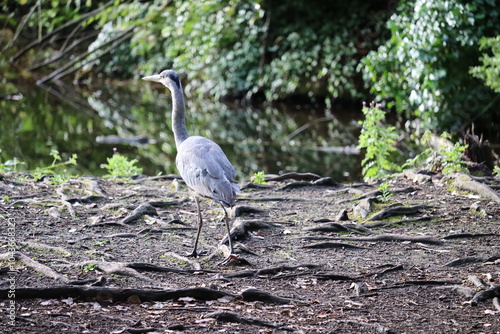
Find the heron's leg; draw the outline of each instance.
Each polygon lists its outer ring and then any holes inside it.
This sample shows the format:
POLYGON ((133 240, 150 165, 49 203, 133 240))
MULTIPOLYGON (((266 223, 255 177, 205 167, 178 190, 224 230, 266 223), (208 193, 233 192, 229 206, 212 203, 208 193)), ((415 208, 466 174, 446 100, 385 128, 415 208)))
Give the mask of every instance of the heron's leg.
POLYGON ((198 223, 198 227, 196 236, 194 246, 192 253, 187 256, 190 256, 197 257, 197 246, 199 239, 200 234, 202 227, 203 224, 202 217, 201 213, 199 200, 197 196, 195 196, 195 200, 197 207, 198 223))
POLYGON ((227 234, 229 246, 230 255, 234 254, 233 253, 233 250, 231 237, 230 232, 229 217, 227 212, 224 206, 221 204, 222 207, 224 212, 225 217, 225 223, 227 230, 227 234))

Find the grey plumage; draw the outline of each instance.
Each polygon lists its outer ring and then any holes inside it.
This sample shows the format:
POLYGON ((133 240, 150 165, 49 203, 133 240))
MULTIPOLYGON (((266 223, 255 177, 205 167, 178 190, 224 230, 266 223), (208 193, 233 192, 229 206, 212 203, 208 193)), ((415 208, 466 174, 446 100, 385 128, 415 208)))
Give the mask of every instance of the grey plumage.
MULTIPOLYGON (((176 166, 181 176, 186 183, 197 195, 218 201, 222 206, 224 211, 230 250, 232 255, 232 245, 230 236, 229 219, 225 207, 231 207, 235 205, 237 194, 240 190, 238 186, 233 180, 236 176, 236 171, 218 144, 209 139, 199 136, 189 136, 185 122, 185 109, 182 85, 176 72, 172 70, 166 70, 158 74, 146 77, 142 79, 161 83, 172 92, 172 126, 177 149, 176 166)), ((198 199, 196 198, 198 217, 198 229, 192 255, 197 256, 197 245, 203 222, 198 199)))

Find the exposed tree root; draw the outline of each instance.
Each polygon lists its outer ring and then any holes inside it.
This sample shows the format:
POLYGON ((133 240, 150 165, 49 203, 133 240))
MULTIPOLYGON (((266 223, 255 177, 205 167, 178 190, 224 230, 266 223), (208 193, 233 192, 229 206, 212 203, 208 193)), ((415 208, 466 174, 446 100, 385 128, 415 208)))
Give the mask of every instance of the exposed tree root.
POLYGON ((384 269, 380 271, 370 272, 362 275, 363 277, 367 277, 372 276, 379 277, 385 274, 393 271, 402 270, 405 268, 401 265, 386 264, 386 265, 379 266, 374 269, 384 269))
MULTIPOLYGON (((392 222, 386 222, 380 221, 362 224, 366 227, 369 228, 380 228, 389 227, 397 225, 402 225, 406 224, 417 223, 427 221, 434 219, 441 218, 439 217, 434 217, 429 215, 429 216, 420 217, 413 219, 405 219, 392 222)), ((453 220, 453 217, 448 219, 441 220, 441 222, 443 222, 453 220)))
POLYGON ((432 208, 432 206, 424 205, 420 205, 416 206, 405 206, 389 207, 385 208, 368 219, 368 221, 378 220, 382 220, 393 216, 410 215, 420 214, 424 212, 428 209, 432 208))
POLYGON ((298 301, 273 295, 267 292, 253 288, 249 288, 241 292, 241 296, 243 300, 248 301, 259 301, 277 304, 289 304, 293 303, 300 304, 308 304, 303 302, 298 301))
POLYGON ((251 317, 243 316, 237 313, 228 311, 215 311, 217 312, 210 313, 205 316, 207 318, 213 318, 218 321, 225 322, 232 322, 253 325, 260 326, 282 330, 290 331, 294 331, 295 329, 279 324, 272 322, 251 317))
MULTIPOLYGON (((232 240, 244 240, 249 236, 249 232, 252 231, 262 229, 268 229, 276 226, 276 224, 259 220, 236 220, 232 228, 230 233, 232 240)), ((227 240, 227 235, 225 235, 220 244, 224 244, 227 240)))
POLYGON ((442 239, 449 240, 455 239, 470 238, 476 238, 494 236, 499 236, 499 234, 497 233, 460 233, 456 234, 453 234, 442 237, 442 239))
POLYGON ((254 207, 250 206, 238 205, 233 208, 233 212, 235 217, 239 217, 244 215, 258 213, 264 213, 265 211, 261 209, 254 207))
POLYGON ((443 244, 443 241, 432 237, 415 236, 411 236, 391 234, 382 234, 380 235, 369 236, 363 237, 329 237, 328 240, 354 241, 365 241, 369 242, 388 241, 399 241, 403 242, 406 241, 437 245, 443 244))
POLYGON ((51 268, 41 263, 34 260, 20 252, 17 251, 12 253, 11 252, 0 254, 0 261, 9 261, 10 258, 14 257, 15 260, 21 262, 27 266, 40 273, 57 280, 65 283, 69 280, 51 268))
POLYGON ((272 177, 266 177, 266 181, 268 182, 275 181, 282 181, 291 179, 299 181, 312 181, 321 179, 321 176, 318 175, 313 173, 305 173, 291 172, 289 173, 285 173, 278 176, 272 177))
POLYGON ((472 263, 493 262, 499 259, 500 259, 500 256, 494 256, 487 258, 473 257, 469 257, 459 258, 449 262, 444 265, 445 266, 450 267, 454 267, 467 265, 472 263))
MULTIPOLYGON (((76 298, 80 298, 84 300, 94 300, 108 302, 124 301, 133 296, 137 296, 141 302, 148 301, 163 301, 177 299, 183 297, 190 297, 199 300, 214 300, 225 297, 235 298, 237 295, 226 292, 200 287, 171 290, 145 289, 126 289, 105 287, 73 286, 61 286, 57 287, 35 288, 16 288, 16 298, 21 299, 43 298, 44 299, 60 298, 70 296, 76 298)), ((8 295, 8 289, 0 289, 0 299, 6 299, 8 295)))
POLYGON ((313 227, 306 228, 305 231, 320 232, 334 232, 338 233, 342 232, 361 233, 373 233, 363 226, 357 226, 353 224, 348 223, 342 224, 335 222, 326 222, 313 227))
MULTIPOLYGON (((375 198, 383 194, 379 190, 375 190, 364 194, 360 196, 354 197, 350 199, 338 201, 339 202, 335 202, 335 205, 338 205, 347 203, 361 200, 365 198, 375 198)), ((408 187, 406 188, 390 190, 393 194, 404 193, 412 193, 418 191, 418 188, 408 187)), ((360 184, 360 186, 368 186, 365 184, 360 184)), ((355 185, 351 185, 352 188, 355 185)))
POLYGON ((329 322, 345 323, 358 325, 364 327, 372 329, 376 331, 376 333, 387 334, 397 334, 398 332, 390 328, 381 325, 376 323, 369 323, 361 321, 349 319, 330 319, 329 322))
POLYGON ((183 256, 174 252, 167 252, 165 255, 174 257, 175 258, 189 264, 193 267, 195 271, 197 271, 201 270, 201 265, 199 261, 193 260, 186 256, 183 256))
POLYGON ((130 214, 124 218, 118 223, 123 224, 125 224, 133 222, 139 219, 143 216, 146 215, 157 216, 158 214, 156 210, 151 204, 147 203, 144 203, 139 206, 130 214))
POLYGON ((158 284, 158 282, 147 277, 136 271, 136 270, 129 267, 124 263, 120 262, 115 262, 93 261, 85 261, 79 263, 71 264, 71 266, 82 267, 89 265, 93 265, 98 267, 98 269, 106 273, 111 274, 122 275, 136 278, 154 284, 158 284))
POLYGON ((324 272, 325 273, 320 273, 314 274, 315 277, 322 280, 326 280, 343 281, 355 281, 359 279, 359 277, 348 276, 346 275, 341 274, 324 272))
POLYGON ((489 289, 481 291, 475 294, 475 295, 469 303, 473 306, 477 306, 478 304, 494 298, 496 297, 500 297, 500 284, 489 289))
POLYGON ((301 264, 296 266, 284 266, 265 268, 260 269, 256 270, 246 270, 237 272, 227 273, 223 274, 222 277, 227 278, 250 277, 256 277, 262 275, 276 274, 282 272, 287 271, 291 271, 296 270, 302 268, 306 268, 313 269, 321 266, 314 264, 301 264))
POLYGON ((321 242, 319 243, 312 244, 310 245, 302 246, 302 248, 322 249, 333 248, 355 249, 368 249, 368 247, 356 246, 351 244, 335 242, 321 242))
POLYGON ((487 185, 473 180, 467 175, 463 174, 459 174, 454 177, 453 185, 460 190, 472 192, 495 202, 500 202, 500 196, 492 189, 487 185))
POLYGON ((61 253, 66 257, 70 257, 72 254, 64 248, 56 246, 51 246, 43 244, 32 242, 26 241, 28 242, 20 242, 20 245, 30 248, 35 249, 42 249, 51 251, 61 253))
POLYGON ((165 272, 181 274, 185 274, 185 275, 203 272, 204 273, 215 273, 215 271, 207 270, 180 269, 176 268, 164 267, 158 266, 148 263, 129 263, 124 266, 137 270, 156 272, 165 272))
POLYGON ((316 186, 333 187, 338 187, 341 185, 340 184, 331 178, 327 177, 323 178, 321 178, 312 182, 302 181, 296 181, 286 185, 277 190, 282 191, 294 189, 306 187, 316 186))

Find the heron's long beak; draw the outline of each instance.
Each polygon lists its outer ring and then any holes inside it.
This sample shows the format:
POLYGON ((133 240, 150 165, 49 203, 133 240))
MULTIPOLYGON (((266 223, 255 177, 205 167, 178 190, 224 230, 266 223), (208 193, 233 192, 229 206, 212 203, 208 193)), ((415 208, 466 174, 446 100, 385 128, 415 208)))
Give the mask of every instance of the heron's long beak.
POLYGON ((159 74, 155 74, 155 75, 148 76, 141 78, 144 80, 149 81, 160 82, 161 77, 160 76, 159 74))

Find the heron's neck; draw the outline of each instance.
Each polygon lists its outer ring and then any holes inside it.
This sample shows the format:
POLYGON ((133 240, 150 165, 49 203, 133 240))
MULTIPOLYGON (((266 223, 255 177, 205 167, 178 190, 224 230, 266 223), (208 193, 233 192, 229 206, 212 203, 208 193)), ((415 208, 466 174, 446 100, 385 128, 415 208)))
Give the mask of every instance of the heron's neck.
POLYGON ((189 137, 185 121, 185 106, 184 101, 183 92, 182 88, 175 90, 172 94, 172 126, 176 143, 176 147, 179 147, 183 141, 189 137))

